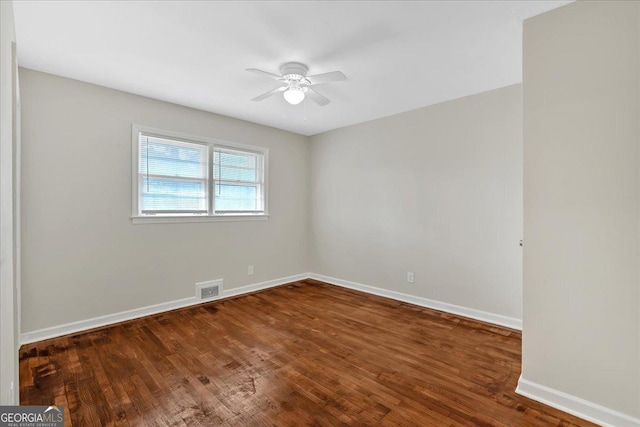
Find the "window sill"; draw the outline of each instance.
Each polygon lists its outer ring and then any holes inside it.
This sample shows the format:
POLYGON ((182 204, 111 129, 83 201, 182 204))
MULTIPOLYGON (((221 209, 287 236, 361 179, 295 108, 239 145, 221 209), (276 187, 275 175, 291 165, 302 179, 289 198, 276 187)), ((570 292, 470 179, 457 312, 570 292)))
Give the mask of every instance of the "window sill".
POLYGON ((131 217, 132 224, 156 224, 179 223, 190 223, 213 222, 227 222, 250 221, 263 221, 268 220, 269 216, 268 214, 264 214, 260 215, 229 215, 207 216, 141 216, 131 217))

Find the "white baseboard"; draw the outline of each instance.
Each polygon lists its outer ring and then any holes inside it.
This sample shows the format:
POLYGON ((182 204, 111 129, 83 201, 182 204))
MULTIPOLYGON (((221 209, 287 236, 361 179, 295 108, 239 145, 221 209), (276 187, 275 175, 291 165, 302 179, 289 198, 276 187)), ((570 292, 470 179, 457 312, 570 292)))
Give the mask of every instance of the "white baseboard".
MULTIPOLYGON (((522 321, 518 319, 402 293, 344 280, 313 273, 305 273, 240 287, 224 290, 221 299, 237 296, 310 278, 335 285, 417 305, 519 330, 522 330, 522 321)), ((516 393, 584 419, 608 427, 640 427, 640 419, 632 417, 605 407, 551 388, 527 380, 521 377, 518 382, 516 393)), ((209 302, 190 297, 181 299, 65 324, 33 331, 21 334, 21 345, 92 329, 176 309, 209 302)))
MULTIPOLYGON (((25 344, 62 336, 109 325, 142 317, 154 314, 209 302, 213 300, 201 300, 194 297, 189 297, 181 299, 111 314, 28 332, 21 334, 20 339, 21 344, 25 344)), ((265 289, 301 280, 308 278, 310 274, 305 273, 272 280, 236 288, 228 289, 224 290, 222 296, 216 300, 232 297, 265 289)))
MULTIPOLYGON (((519 330, 523 329, 521 320, 500 315, 406 294, 312 273, 304 273, 231 289, 225 289, 221 298, 227 298, 257 291, 309 278, 352 289, 393 299, 458 315, 519 330)), ((208 302, 192 297, 181 299, 130 310, 37 330, 23 333, 20 337, 21 344, 26 344, 88 330, 163 312, 208 302)))
POLYGON ((451 304, 416 296, 388 290, 358 283, 335 278, 313 273, 310 273, 308 277, 321 281, 339 286, 393 299, 424 307, 446 312, 514 329, 518 330, 522 330, 522 320, 497 314, 451 304))
POLYGON ((611 409, 563 392, 547 387, 525 379, 521 375, 516 389, 516 393, 586 420, 600 425, 604 427, 640 427, 640 419, 615 411, 611 409))

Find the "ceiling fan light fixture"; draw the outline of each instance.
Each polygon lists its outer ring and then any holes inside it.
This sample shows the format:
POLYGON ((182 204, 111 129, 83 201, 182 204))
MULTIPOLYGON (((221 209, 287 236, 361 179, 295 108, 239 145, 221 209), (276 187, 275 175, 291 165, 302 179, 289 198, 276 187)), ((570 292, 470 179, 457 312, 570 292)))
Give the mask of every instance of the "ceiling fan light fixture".
POLYGON ((281 70, 281 75, 275 74, 261 70, 252 68, 247 69, 247 71, 265 76, 271 79, 279 81, 280 87, 275 88, 252 99, 252 101, 260 101, 282 93, 285 100, 292 105, 297 105, 307 98, 320 106, 325 106, 329 104, 330 100, 316 91, 314 86, 339 81, 345 81, 346 77, 341 71, 334 71, 311 76, 307 76, 308 69, 306 65, 294 62, 290 62, 282 65, 281 70))
POLYGON ((285 91, 283 95, 285 99, 288 103, 292 105, 296 105, 303 101, 305 97, 304 91, 299 87, 290 87, 285 91))

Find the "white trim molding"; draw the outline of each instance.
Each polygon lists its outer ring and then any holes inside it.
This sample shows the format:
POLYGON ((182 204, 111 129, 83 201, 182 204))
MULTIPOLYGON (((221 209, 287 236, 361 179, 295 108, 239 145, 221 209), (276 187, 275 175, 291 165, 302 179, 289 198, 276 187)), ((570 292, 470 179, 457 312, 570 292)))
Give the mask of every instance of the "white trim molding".
POLYGON ((132 224, 161 224, 184 223, 216 222, 261 221, 265 221, 269 219, 269 214, 261 214, 259 215, 221 215, 213 216, 209 215, 205 216, 174 216, 170 217, 166 216, 160 216, 156 217, 152 216, 144 217, 131 217, 132 224))
POLYGON ((221 297, 213 299, 202 300, 194 296, 144 307, 111 314, 28 332, 21 334, 20 339, 21 344, 26 344, 67 335, 147 316, 177 309, 211 302, 278 286, 306 279, 310 276, 306 273, 300 274, 235 288, 224 290, 221 297))
POLYGON ((313 273, 300 274, 249 285, 225 290, 220 298, 204 300, 200 300, 194 296, 111 314, 28 332, 22 333, 20 337, 21 345, 80 332, 142 317, 231 297, 237 296, 277 286, 310 278, 331 284, 412 304, 510 328, 518 330, 522 330, 522 321, 518 319, 429 299, 326 276, 313 273))
POLYGON ((604 427, 640 427, 640 419, 625 414, 583 399, 537 383, 524 379, 521 374, 516 390, 516 393, 531 399, 594 423, 598 424, 604 427))
POLYGON ((309 277, 316 280, 343 287, 385 297, 404 302, 461 316, 518 330, 522 330, 522 320, 497 314, 429 299, 421 297, 388 290, 371 286, 349 281, 313 273, 310 273, 309 277))
MULTIPOLYGON (((225 290, 220 298, 204 300, 194 297, 190 297, 70 323, 28 332, 21 334, 21 344, 25 344, 76 333, 181 308, 198 305, 254 292, 310 278, 334 285, 396 300, 461 316, 518 330, 522 330, 522 321, 518 319, 402 293, 313 273, 305 273, 225 290)), ((640 427, 640 419, 627 415, 577 397, 536 383, 525 379, 521 375, 516 389, 516 393, 573 415, 606 427, 640 427)))

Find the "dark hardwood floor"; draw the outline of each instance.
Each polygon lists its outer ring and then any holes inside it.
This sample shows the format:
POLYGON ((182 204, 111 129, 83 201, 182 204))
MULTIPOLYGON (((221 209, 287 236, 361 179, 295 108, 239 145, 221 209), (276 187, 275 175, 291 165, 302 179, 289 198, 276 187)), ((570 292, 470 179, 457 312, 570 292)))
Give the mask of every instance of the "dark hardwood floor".
POLYGON ((26 345, 20 350, 20 404, 64 404, 69 426, 337 426, 341 425, 432 426, 589 426, 593 424, 520 396, 514 392, 520 372, 521 336, 519 332, 436 311, 308 280, 247 295, 135 320, 106 328, 26 345))

